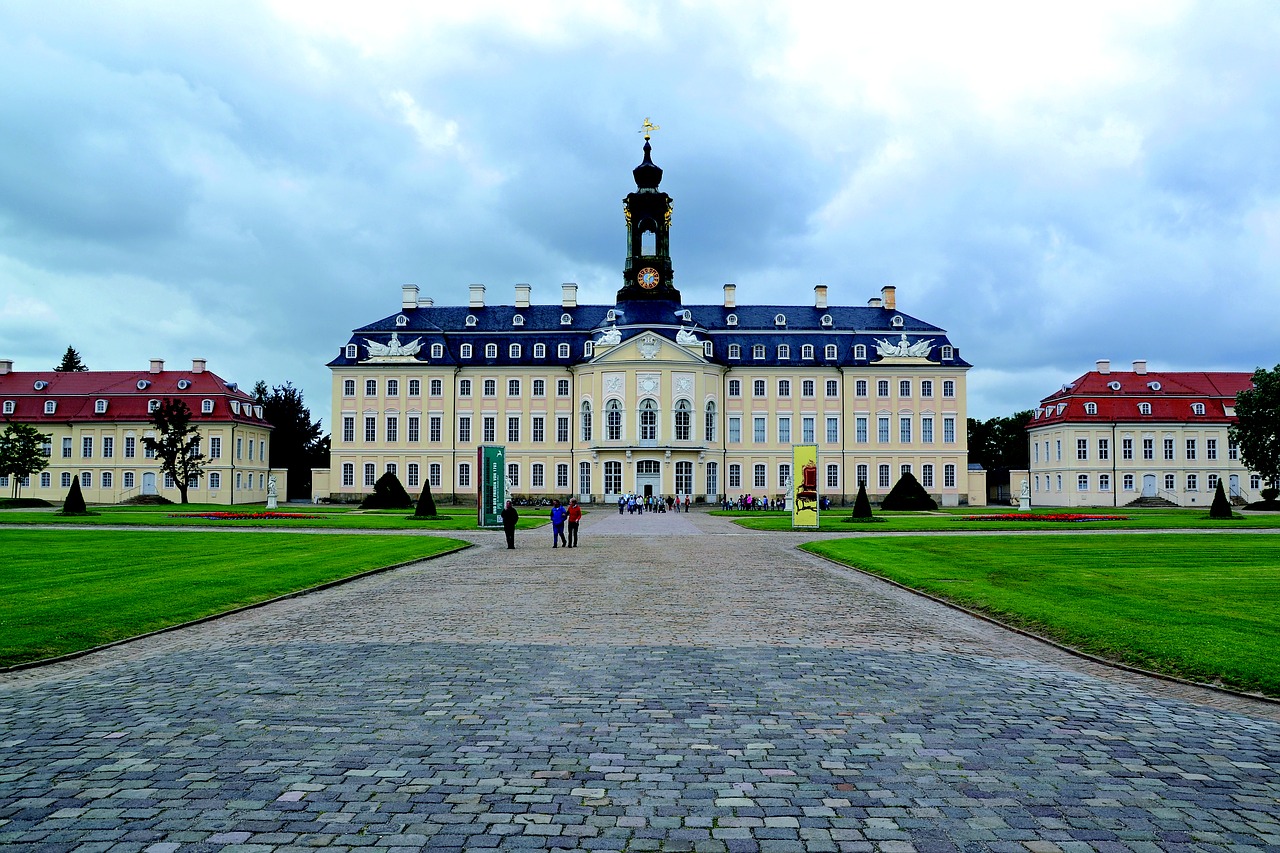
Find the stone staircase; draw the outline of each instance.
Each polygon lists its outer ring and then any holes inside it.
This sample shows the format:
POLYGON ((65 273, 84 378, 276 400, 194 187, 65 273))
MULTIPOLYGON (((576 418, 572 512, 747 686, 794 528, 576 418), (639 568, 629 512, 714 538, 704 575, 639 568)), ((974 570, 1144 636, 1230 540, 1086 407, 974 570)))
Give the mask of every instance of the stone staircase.
POLYGON ((1156 496, 1142 496, 1124 505, 1127 508, 1178 508, 1177 504, 1165 498, 1156 496))

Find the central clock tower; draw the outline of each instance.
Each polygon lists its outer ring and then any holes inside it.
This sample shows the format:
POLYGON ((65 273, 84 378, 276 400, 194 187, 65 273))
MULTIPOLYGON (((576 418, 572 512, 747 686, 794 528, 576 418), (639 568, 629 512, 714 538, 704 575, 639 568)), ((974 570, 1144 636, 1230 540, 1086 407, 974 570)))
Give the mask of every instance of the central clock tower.
POLYGON ((650 131, 657 128, 646 120, 643 162, 632 171, 638 190, 627 195, 624 201, 624 213, 627 226, 627 257, 623 274, 624 282, 617 294, 617 301, 652 300, 680 301, 679 291, 674 288, 669 243, 672 208, 672 198, 658 189, 663 171, 651 161, 650 131))

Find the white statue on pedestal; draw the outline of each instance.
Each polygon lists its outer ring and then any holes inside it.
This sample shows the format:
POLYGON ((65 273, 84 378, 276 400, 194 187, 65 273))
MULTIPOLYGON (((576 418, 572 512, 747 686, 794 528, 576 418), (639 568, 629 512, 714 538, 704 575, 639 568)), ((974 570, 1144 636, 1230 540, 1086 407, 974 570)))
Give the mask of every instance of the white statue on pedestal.
POLYGON ((268 475, 267 484, 267 502, 266 509, 273 510, 278 508, 277 497, 277 478, 273 475, 268 475))
POLYGON ((1020 512, 1030 512, 1030 487, 1027 479, 1023 478, 1021 482, 1021 489, 1018 508, 1020 512))

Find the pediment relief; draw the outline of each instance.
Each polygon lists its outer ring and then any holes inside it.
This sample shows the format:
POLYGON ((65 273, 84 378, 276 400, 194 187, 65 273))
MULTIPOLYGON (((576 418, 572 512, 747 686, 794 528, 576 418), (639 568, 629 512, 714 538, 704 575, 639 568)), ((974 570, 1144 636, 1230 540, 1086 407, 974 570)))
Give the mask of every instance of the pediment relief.
POLYGON ((706 360, 688 347, 680 345, 669 339, 651 331, 642 331, 626 337, 620 344, 609 346, 596 343, 596 356, 591 362, 595 364, 633 362, 649 363, 660 362, 669 362, 688 364, 707 364, 706 360))

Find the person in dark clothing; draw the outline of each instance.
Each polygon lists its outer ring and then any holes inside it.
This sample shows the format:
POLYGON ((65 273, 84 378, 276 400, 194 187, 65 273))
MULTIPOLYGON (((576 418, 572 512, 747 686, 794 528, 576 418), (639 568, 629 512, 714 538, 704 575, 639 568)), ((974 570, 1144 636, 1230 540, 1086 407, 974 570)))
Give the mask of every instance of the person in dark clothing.
POLYGON ((571 498, 567 513, 568 547, 578 547, 578 538, 579 526, 582 515, 582 510, 576 498, 571 498))
POLYGON ((514 536, 518 513, 510 500, 507 500, 501 515, 503 527, 508 549, 514 549, 514 536))

